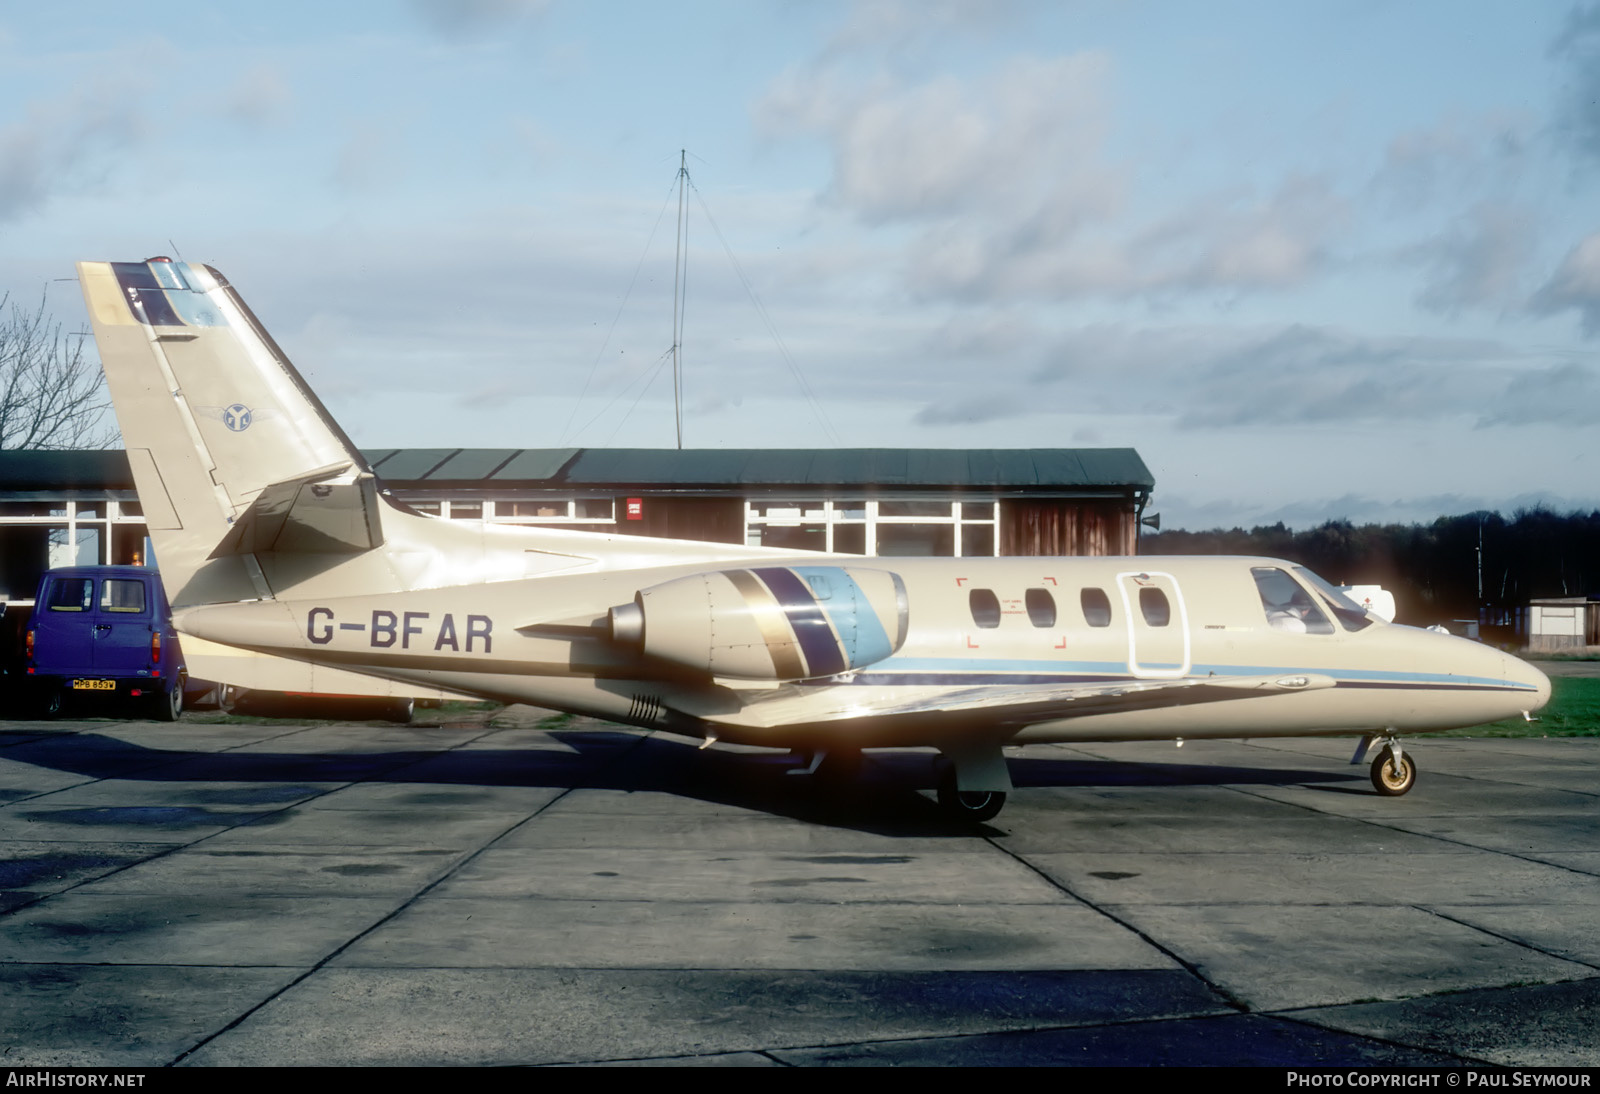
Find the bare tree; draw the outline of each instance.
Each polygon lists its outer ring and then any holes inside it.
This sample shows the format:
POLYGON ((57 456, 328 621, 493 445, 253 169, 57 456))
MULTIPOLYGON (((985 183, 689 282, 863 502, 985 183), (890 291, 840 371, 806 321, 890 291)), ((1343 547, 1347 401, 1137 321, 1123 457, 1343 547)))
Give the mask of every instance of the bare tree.
POLYGON ((83 448, 104 448, 116 434, 102 426, 107 403, 99 364, 85 355, 84 335, 64 333, 62 325, 47 315, 43 297, 37 309, 27 310, 0 296, 0 450, 83 448))

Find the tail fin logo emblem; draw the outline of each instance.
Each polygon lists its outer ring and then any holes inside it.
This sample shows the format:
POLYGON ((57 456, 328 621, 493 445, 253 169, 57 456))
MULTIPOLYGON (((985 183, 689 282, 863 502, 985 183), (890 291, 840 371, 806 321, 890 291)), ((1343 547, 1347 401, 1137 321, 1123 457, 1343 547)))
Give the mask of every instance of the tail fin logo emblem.
POLYGON ((222 414, 223 423, 230 431, 241 432, 249 428, 253 420, 253 413, 250 407, 237 403, 223 409, 222 414))

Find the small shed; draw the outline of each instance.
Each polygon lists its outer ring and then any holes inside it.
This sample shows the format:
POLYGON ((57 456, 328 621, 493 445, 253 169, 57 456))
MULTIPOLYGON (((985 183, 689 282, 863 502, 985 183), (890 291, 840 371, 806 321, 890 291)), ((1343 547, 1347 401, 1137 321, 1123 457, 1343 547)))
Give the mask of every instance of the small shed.
POLYGON ((1531 652, 1581 651, 1584 647, 1600 645, 1600 602, 1593 597, 1534 598, 1530 604, 1529 634, 1531 652))

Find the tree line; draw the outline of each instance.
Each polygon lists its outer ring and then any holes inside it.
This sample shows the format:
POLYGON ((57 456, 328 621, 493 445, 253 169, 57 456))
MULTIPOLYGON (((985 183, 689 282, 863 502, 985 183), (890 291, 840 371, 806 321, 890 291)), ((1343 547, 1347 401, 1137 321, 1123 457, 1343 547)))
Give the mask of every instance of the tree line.
POLYGON ((1264 555, 1299 562, 1337 585, 1378 584, 1395 594, 1398 622, 1423 625, 1454 619, 1480 619, 1486 623, 1508 625, 1531 598, 1600 594, 1600 510, 1562 514, 1540 507, 1518 510, 1509 520, 1496 512, 1483 511, 1436 519, 1430 524, 1355 525, 1348 521, 1334 521, 1298 532, 1282 524, 1197 532, 1174 530, 1141 535, 1139 549, 1145 555, 1210 554, 1264 555))

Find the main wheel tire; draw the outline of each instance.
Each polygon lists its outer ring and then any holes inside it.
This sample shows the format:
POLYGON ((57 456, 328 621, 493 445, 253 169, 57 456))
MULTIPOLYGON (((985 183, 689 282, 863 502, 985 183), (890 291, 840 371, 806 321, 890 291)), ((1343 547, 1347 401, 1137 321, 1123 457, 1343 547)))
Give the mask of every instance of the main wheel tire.
POLYGON ((53 685, 45 691, 38 701, 39 716, 44 719, 53 719, 58 717, 62 714, 65 701, 65 697, 62 688, 53 685))
POLYGON ((1385 796, 1400 796, 1406 794, 1415 785, 1417 774, 1415 762, 1409 754, 1403 754, 1400 762, 1396 764, 1393 750, 1385 747, 1371 766, 1371 781, 1378 794, 1385 796))
POLYGON ((941 808, 953 819, 970 823, 981 823, 993 818, 1003 809, 1007 796, 1005 792, 995 791, 959 791, 953 768, 940 781, 938 792, 938 801, 941 808))

